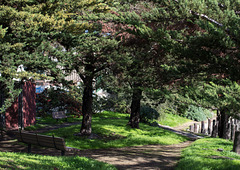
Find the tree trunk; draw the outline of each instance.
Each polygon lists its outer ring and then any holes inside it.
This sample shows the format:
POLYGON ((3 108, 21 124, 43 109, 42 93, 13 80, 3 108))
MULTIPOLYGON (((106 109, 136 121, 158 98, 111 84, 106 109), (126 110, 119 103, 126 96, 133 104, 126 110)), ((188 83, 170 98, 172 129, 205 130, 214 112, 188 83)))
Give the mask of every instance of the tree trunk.
POLYGON ((229 128, 231 128, 228 124, 230 116, 226 113, 226 109, 220 109, 220 111, 218 111, 217 118, 219 122, 218 131, 219 138, 228 139, 229 139, 229 128))
POLYGON ((139 88, 134 88, 133 91, 132 95, 131 112, 130 118, 128 124, 129 125, 133 128, 139 128, 140 116, 140 105, 142 104, 140 104, 142 96, 142 90, 139 88))
POLYGON ((81 129, 80 131, 81 135, 91 135, 92 131, 91 125, 92 119, 92 111, 93 95, 92 97, 93 91, 93 84, 92 86, 93 79, 90 75, 89 77, 86 77, 84 81, 84 86, 83 101, 82 112, 83 116, 81 129))

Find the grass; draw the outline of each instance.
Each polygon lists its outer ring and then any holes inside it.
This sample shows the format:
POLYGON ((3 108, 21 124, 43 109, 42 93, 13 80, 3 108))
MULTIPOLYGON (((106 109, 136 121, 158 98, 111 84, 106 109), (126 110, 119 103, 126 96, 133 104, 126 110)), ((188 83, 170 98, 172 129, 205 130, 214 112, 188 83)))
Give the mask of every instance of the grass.
POLYGON ((175 144, 186 141, 187 138, 169 131, 157 127, 153 127, 146 124, 140 123, 140 129, 133 129, 127 126, 128 119, 126 119, 127 115, 125 114, 110 112, 102 112, 104 113, 94 114, 92 121, 92 133, 95 134, 95 138, 89 139, 86 137, 75 136, 73 135, 79 133, 81 126, 81 124, 68 127, 62 128, 45 133, 46 135, 50 135, 54 134, 56 136, 64 138, 67 146, 76 148, 81 149, 92 149, 107 148, 111 148, 142 145, 156 144, 160 144, 164 145, 175 144))
POLYGON ((159 124, 168 126, 173 127, 179 126, 183 124, 191 121, 192 120, 179 116, 180 115, 170 114, 166 113, 166 114, 162 120, 156 122, 160 123, 159 124))
POLYGON ((25 131, 26 130, 30 131, 39 129, 44 128, 48 126, 55 125, 59 125, 67 122, 71 123, 72 122, 79 122, 83 119, 81 118, 73 117, 73 115, 71 115, 66 119, 59 119, 58 121, 55 119, 54 119, 50 116, 42 118, 38 118, 37 121, 38 122, 34 125, 30 125, 32 126, 25 127, 25 131))
POLYGON ((51 169, 70 169, 68 170, 77 169, 83 169, 96 170, 94 169, 103 170, 115 170, 116 168, 112 165, 101 162, 91 159, 83 157, 76 156, 74 157, 63 157, 65 156, 58 157, 48 156, 36 155, 32 155, 24 153, 1 152, 0 152, 0 169, 32 169, 30 170, 39 169, 46 169, 44 170, 51 169))
POLYGON ((240 169, 240 155, 230 151, 233 149, 233 142, 224 139, 216 138, 203 138, 205 139, 200 139, 196 141, 190 146, 183 150, 182 153, 183 158, 180 161, 176 169, 177 170, 190 170, 188 169, 195 170, 235 170, 240 169), (216 150, 218 149, 223 149, 223 151, 221 152, 216 150))

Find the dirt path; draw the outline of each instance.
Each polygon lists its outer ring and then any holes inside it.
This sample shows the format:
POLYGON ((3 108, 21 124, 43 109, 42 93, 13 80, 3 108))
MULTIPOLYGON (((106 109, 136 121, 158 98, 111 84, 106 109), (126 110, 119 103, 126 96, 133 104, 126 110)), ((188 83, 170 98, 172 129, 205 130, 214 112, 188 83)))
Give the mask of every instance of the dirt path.
MULTIPOLYGON (((193 141, 188 141, 183 143, 172 145, 149 145, 132 147, 118 148, 103 149, 87 150, 83 150, 72 152, 66 153, 66 156, 74 156, 76 155, 88 157, 114 165, 120 170, 135 169, 154 169, 159 170, 157 169, 169 170, 174 169, 177 163, 180 158, 180 154, 182 149, 190 145, 193 141)), ((0 140, 0 151, 6 152, 27 152, 27 147, 19 144, 16 140, 12 140, 11 136, 5 135, 4 139, 0 140)), ((32 153, 46 155, 59 156, 61 152, 54 149, 48 148, 49 149, 44 149, 37 147, 32 147, 32 153)), ((178 131, 177 128, 163 127, 160 125, 158 126, 172 131, 176 133, 182 134, 191 138, 194 140, 197 139, 197 136, 191 136, 191 134, 184 132, 178 131)), ((183 126, 180 127, 183 128, 183 126)))
POLYGON ((188 141, 180 144, 170 145, 147 145, 143 146, 129 147, 113 149, 90 150, 80 151, 79 155, 88 157, 111 164, 115 165, 119 170, 142 169, 148 169, 146 170, 154 169, 169 170, 174 169, 175 165, 176 167, 177 162, 180 158, 180 153, 182 149, 190 145, 192 141, 188 141))

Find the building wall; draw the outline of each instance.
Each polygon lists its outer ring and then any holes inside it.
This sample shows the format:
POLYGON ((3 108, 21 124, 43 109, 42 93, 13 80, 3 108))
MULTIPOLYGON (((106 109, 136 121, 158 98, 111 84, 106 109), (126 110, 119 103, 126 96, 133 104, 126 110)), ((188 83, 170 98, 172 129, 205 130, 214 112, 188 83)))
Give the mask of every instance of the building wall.
POLYGON ((24 127, 29 126, 35 124, 36 118, 36 95, 35 90, 36 86, 35 83, 33 83, 29 81, 28 83, 27 81, 23 87, 23 117, 24 127))
MULTIPOLYGON (((35 124, 36 118, 35 120, 36 114, 36 105, 35 98, 36 100, 35 86, 36 88, 35 83, 33 83, 29 81, 30 82, 25 82, 25 84, 23 86, 23 94, 22 101, 23 105, 22 108, 23 116, 22 120, 23 124, 23 127, 29 126, 35 124)), ((19 119, 19 98, 17 98, 14 102, 11 107, 9 107, 6 111, 5 117, 6 125, 6 129, 10 130, 14 130, 19 128, 20 124, 19 119)))
POLYGON ((9 107, 6 111, 5 117, 6 127, 8 129, 18 129, 18 120, 19 122, 18 117, 18 97, 11 106, 12 107, 9 107))

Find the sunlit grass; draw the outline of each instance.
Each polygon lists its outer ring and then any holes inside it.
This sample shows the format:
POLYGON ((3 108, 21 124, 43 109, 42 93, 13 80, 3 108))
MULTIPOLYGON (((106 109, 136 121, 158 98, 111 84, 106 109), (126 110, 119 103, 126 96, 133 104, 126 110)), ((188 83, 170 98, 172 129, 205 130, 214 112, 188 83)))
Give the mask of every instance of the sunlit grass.
POLYGON ((233 149, 233 143, 230 141, 224 139, 214 138, 205 138, 196 141, 190 146, 187 148, 183 150, 182 154, 183 158, 180 161, 176 169, 179 170, 215 170, 235 170, 240 169, 240 155, 230 151, 233 149), (223 149, 223 151, 221 152, 216 150, 223 149))
POLYGON ((192 121, 188 119, 180 116, 179 115, 171 114, 167 114, 166 112, 166 114, 162 120, 156 122, 160 123, 159 124, 168 126, 173 127, 179 126, 183 124, 192 121))
POLYGON ((109 112, 105 112, 101 114, 97 114, 93 116, 92 125, 92 133, 98 136, 94 139, 89 139, 86 137, 73 136, 80 132, 81 124, 68 127, 58 129, 44 134, 50 135, 54 134, 56 136, 62 137, 66 140, 66 145, 72 147, 82 149, 91 149, 106 148, 121 147, 141 145, 158 144, 168 145, 171 144, 175 144, 186 141, 187 138, 176 134, 172 132, 156 127, 150 126, 146 124, 140 123, 140 129, 133 129, 127 126, 128 119, 126 119, 126 114, 117 113, 109 112))
POLYGON ((75 169, 80 169, 84 170, 86 169, 97 170, 95 169, 104 170, 111 170, 116 169, 114 166, 101 162, 87 158, 83 157, 76 156, 74 157, 63 157, 65 156, 57 157, 50 156, 32 155, 24 153, 23 153, 22 153, 0 152, 0 169, 30 169, 32 170, 37 169, 35 170, 43 169, 47 170, 48 169, 57 169, 61 170, 66 169, 70 170, 75 169))

